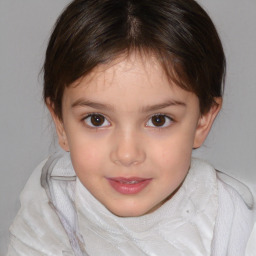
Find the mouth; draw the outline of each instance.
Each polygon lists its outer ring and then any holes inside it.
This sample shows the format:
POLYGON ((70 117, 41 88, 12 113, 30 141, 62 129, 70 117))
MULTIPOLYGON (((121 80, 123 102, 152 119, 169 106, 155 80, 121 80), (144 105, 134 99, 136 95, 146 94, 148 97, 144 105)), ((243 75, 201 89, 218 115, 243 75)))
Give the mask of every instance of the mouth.
POLYGON ((131 194, 136 194, 140 192, 149 185, 149 184, 152 180, 153 179, 148 179, 136 177, 127 178, 121 177, 117 177, 115 178, 108 178, 106 179, 110 182, 109 183, 113 189, 122 194, 130 195, 131 194))

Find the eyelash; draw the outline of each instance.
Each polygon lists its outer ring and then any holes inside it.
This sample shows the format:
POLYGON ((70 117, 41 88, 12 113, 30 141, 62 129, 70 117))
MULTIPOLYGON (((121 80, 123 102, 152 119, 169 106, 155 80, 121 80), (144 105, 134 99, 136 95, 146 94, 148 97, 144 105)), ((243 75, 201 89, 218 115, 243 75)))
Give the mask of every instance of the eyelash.
MULTIPOLYGON (((97 129, 111 126, 110 122, 108 120, 103 114, 97 113, 90 113, 80 120, 85 123, 87 127, 94 129, 97 129), (103 122, 104 123, 98 126, 93 124, 92 125, 92 120, 90 119, 90 124, 87 123, 86 120, 94 116, 97 116, 104 119, 103 122), (105 122, 107 122, 107 125, 104 125, 105 122)), ((162 113, 158 113, 151 116, 150 117, 146 123, 146 127, 149 127, 159 129, 167 128, 175 121, 171 117, 167 115, 162 113), (158 117, 162 118, 162 116, 165 120, 164 119, 164 124, 159 126, 154 125, 152 121, 152 117, 153 119, 154 117, 158 117), (153 125, 148 125, 148 123, 152 123, 153 125), (166 122, 169 121, 169 122, 166 126, 166 122)), ((96 121, 98 120, 93 120, 96 121)))

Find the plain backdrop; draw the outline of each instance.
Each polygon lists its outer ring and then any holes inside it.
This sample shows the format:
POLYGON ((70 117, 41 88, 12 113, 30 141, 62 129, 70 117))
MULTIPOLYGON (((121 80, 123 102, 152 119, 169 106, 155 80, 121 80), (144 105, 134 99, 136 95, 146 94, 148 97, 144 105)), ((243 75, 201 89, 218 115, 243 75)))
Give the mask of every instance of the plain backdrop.
MULTIPOLYGON (((0 0, 0 146, 0 171, 1 175, 0 182, 0 255, 4 255, 7 249, 8 239, 8 228, 12 222, 19 208, 19 195, 35 166, 58 147, 54 141, 54 131, 48 114, 44 106, 41 94, 42 90, 42 76, 40 72, 44 59, 44 54, 51 29, 58 15, 70 0, 0 0)), ((256 191, 256 69, 256 0, 200 0, 199 2, 203 5, 212 18, 220 34, 224 47, 227 59, 227 77, 223 108, 215 123, 210 135, 202 148, 196 151, 195 155, 208 160, 218 169, 240 179, 256 191)))

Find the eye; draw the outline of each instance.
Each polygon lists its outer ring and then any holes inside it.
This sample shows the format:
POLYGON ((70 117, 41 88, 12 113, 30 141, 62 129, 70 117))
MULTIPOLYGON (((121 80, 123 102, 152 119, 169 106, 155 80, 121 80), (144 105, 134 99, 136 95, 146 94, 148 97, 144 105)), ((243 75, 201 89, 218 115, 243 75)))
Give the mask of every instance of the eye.
POLYGON ((102 115, 100 114, 91 114, 87 116, 86 116, 84 120, 87 125, 91 127, 105 127, 110 125, 109 121, 102 115))
POLYGON ((161 114, 157 114, 157 115, 152 116, 147 123, 146 126, 151 127, 158 127, 160 128, 167 127, 171 124, 173 120, 169 117, 165 115, 161 114))

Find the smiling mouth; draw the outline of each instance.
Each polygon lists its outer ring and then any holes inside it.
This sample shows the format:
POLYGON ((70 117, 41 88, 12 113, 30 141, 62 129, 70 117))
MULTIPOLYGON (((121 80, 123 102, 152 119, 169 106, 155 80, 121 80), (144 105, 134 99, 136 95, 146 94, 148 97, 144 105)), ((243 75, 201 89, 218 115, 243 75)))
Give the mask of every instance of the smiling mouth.
POLYGON ((126 194, 127 195, 132 194, 136 194, 140 192, 149 185, 149 184, 152 180, 153 179, 149 179, 134 177, 128 178, 118 177, 116 178, 108 178, 109 183, 114 190, 122 194, 126 194))

